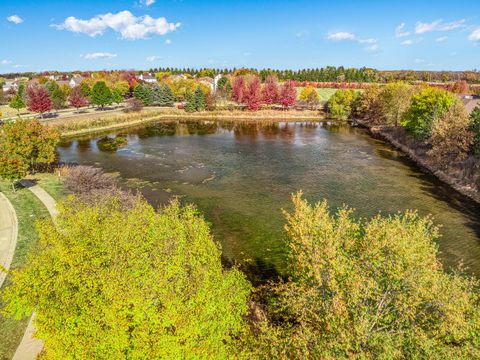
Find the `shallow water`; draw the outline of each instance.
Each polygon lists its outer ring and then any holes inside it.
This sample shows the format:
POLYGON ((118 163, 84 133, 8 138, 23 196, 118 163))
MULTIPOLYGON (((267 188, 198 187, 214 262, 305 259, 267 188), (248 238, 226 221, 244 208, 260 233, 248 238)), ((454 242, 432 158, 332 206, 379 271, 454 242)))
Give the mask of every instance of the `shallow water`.
POLYGON ((173 194, 182 196, 183 201, 195 203, 212 224, 216 240, 221 243, 224 256, 228 261, 250 264, 252 272, 268 277, 282 271, 285 266, 282 209, 290 209, 290 195, 301 189, 309 200, 316 201, 326 198, 333 208, 345 204, 355 208, 358 216, 371 216, 381 212, 385 214, 416 208, 421 215, 433 214, 435 223, 441 226, 442 237, 438 241, 442 260, 447 268, 455 266, 461 261, 475 274, 480 274, 480 207, 428 175, 423 174, 411 161, 384 142, 373 139, 363 130, 335 124, 306 122, 263 124, 237 124, 221 122, 197 122, 178 121, 169 123, 155 123, 145 127, 110 134, 77 139, 62 143, 58 149, 61 161, 100 166, 110 172, 118 172, 123 180, 140 189, 152 204, 157 205, 165 202, 173 194))

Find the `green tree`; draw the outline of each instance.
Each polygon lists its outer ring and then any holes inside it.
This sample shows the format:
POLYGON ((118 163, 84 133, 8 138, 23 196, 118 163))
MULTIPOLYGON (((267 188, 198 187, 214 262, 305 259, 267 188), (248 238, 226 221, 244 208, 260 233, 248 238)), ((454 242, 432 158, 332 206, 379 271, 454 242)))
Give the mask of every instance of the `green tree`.
POLYGON ((50 359, 227 359, 236 352, 235 340, 248 329, 244 320, 251 285, 237 269, 226 270, 222 268, 220 250, 213 240, 207 223, 192 206, 181 207, 176 201, 157 212, 143 200, 136 200, 126 206, 115 196, 88 205, 74 198, 59 206, 59 214, 55 226, 50 220, 39 224, 39 248, 29 258, 24 268, 12 272, 12 286, 6 289, 3 295, 7 314, 16 318, 28 316, 35 310, 35 323, 38 336, 45 340, 44 359, 50 359))
POLYGON ((480 108, 478 105, 472 112, 470 115, 470 131, 473 133, 474 139, 473 143, 474 151, 476 155, 480 155, 480 108))
POLYGON ((96 82, 92 89, 91 98, 91 103, 99 106, 103 109, 105 105, 111 104, 112 102, 112 95, 111 91, 108 87, 104 81, 100 81, 96 82))
POLYGON ((18 88, 17 92, 14 97, 10 100, 9 105, 13 109, 17 110, 17 115, 19 115, 21 109, 26 107, 24 96, 25 85, 24 84, 20 84, 18 88))
POLYGON ((357 93, 353 90, 350 89, 346 90, 340 89, 335 92, 330 98, 327 103, 327 108, 330 114, 334 117, 344 119, 348 118, 352 112, 352 107, 357 96, 357 93))
POLYGON ((57 131, 52 128, 43 125, 37 120, 25 120, 19 119, 14 122, 5 124, 0 133, 0 177, 14 181, 20 179, 26 175, 31 168, 37 163, 42 163, 49 164, 55 160, 56 156, 56 145, 59 140, 59 135, 57 131))
POLYGON ((445 273, 437 257, 438 230, 434 227, 430 218, 421 218, 414 211, 385 217, 379 215, 370 220, 358 220, 350 208, 342 207, 333 214, 325 201, 311 206, 298 194, 293 197, 294 211, 286 214, 289 255, 290 282, 265 287, 269 297, 265 304, 267 319, 257 326, 257 334, 250 340, 251 358, 335 359, 341 358, 422 359, 471 359, 480 357, 480 314, 478 281, 453 273, 445 273))
POLYGON ((118 104, 119 104, 124 100, 124 96, 122 94, 120 89, 115 88, 111 91, 112 97, 112 102, 118 104))
POLYGON ((374 84, 369 86, 361 93, 359 95, 354 103, 352 111, 354 116, 361 119, 366 120, 373 123, 377 123, 381 122, 381 110, 379 102, 379 97, 381 90, 380 86, 374 84))
POLYGON ((379 104, 383 123, 396 126, 400 125, 401 120, 410 106, 414 92, 414 87, 408 84, 401 82, 392 82, 383 87, 379 95, 379 104))
POLYGON ((141 83, 135 87, 134 92, 134 97, 139 100, 142 101, 145 106, 150 106, 152 105, 154 100, 153 97, 153 93, 151 87, 146 84, 141 83))
POLYGON ((67 95, 60 87, 56 87, 53 91, 50 96, 52 101, 53 107, 54 109, 58 111, 60 109, 64 108, 67 99, 67 95))
POLYGON ((201 111, 205 110, 206 105, 205 98, 205 94, 201 87, 199 86, 198 86, 194 94, 190 95, 185 106, 185 111, 188 112, 192 112, 201 111))
POLYGON ((408 132, 414 136, 418 140, 425 140, 429 138, 431 134, 432 126, 433 121, 441 116, 454 104, 459 101, 455 95, 445 90, 429 87, 425 87, 412 97, 411 106, 405 114, 402 123, 408 132))

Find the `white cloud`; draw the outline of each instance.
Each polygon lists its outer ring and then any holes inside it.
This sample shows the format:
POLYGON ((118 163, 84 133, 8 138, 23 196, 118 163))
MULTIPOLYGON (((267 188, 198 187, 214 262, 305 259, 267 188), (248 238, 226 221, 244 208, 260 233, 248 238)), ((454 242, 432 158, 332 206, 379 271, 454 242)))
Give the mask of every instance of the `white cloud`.
POLYGON ((356 40, 356 36, 354 34, 347 32, 337 32, 333 33, 330 33, 327 37, 328 40, 337 41, 342 41, 349 40, 353 41, 356 40))
POLYGON ((378 42, 377 39, 371 38, 361 39, 363 38, 358 38, 355 34, 348 32, 333 32, 335 33, 330 33, 327 37, 328 40, 335 41, 349 41, 356 42, 360 44, 369 44, 369 46, 365 46, 365 50, 372 52, 375 52, 379 50, 378 42))
POLYGON ((76 18, 72 16, 66 18, 61 25, 51 25, 60 30, 67 30, 72 32, 85 34, 92 37, 103 35, 107 29, 111 29, 116 32, 120 32, 122 39, 145 39, 153 35, 164 35, 177 29, 182 24, 178 23, 168 23, 165 17, 153 18, 148 15, 137 17, 133 15, 130 11, 125 10, 114 14, 110 13, 98 15, 90 19, 85 20, 76 18))
POLYGON ((443 37, 439 37, 435 39, 436 42, 441 43, 447 41, 448 37, 446 36, 441 36, 443 37))
POLYGON ((410 35, 410 32, 406 31, 405 30, 405 23, 401 23, 400 25, 396 27, 395 32, 395 36, 398 38, 408 36, 410 35))
POLYGON ((415 44, 414 43, 413 40, 407 39, 409 40, 405 40, 400 43, 403 45, 408 45, 406 46, 411 45, 415 44))
POLYGON ((20 17, 17 15, 12 15, 8 17, 7 16, 7 20, 10 22, 17 24, 17 25, 22 23, 24 20, 20 17))
POLYGON ((434 31, 450 31, 459 28, 464 27, 466 20, 462 19, 457 21, 446 23, 441 20, 437 20, 431 23, 427 23, 419 22, 416 23, 415 32, 417 34, 421 34, 434 31))
POLYGON ((88 60, 103 59, 109 59, 117 57, 117 54, 110 53, 104 52, 98 52, 94 53, 82 54, 81 57, 88 60))
POLYGON ((146 6, 148 7, 149 6, 153 5, 155 2, 155 0, 142 0, 141 3, 146 6))
POLYGON ((26 68, 30 66, 31 65, 18 64, 16 64, 12 67, 17 68, 26 68))
POLYGON ((478 28, 474 30, 473 31, 469 36, 468 38, 470 41, 479 42, 480 42, 480 28, 478 28))
POLYGON ((1 60, 0 64, 3 65, 8 65, 12 63, 12 61, 4 59, 5 60, 1 60))
POLYGON ((146 58, 146 61, 148 62, 152 62, 156 61, 164 59, 163 58, 159 56, 150 56, 146 58))
POLYGON ((173 42, 169 39, 166 39, 165 42, 165 44, 169 45, 173 42))
POLYGON ((414 60, 415 64, 424 64, 425 62, 425 60, 423 59, 417 58, 414 60))

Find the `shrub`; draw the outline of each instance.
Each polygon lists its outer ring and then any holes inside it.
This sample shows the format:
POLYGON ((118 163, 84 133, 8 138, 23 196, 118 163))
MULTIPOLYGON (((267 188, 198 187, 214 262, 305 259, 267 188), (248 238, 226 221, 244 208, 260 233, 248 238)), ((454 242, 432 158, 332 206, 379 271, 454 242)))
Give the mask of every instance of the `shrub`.
POLYGON ((431 134, 432 126, 434 120, 440 117, 454 104, 459 100, 451 93, 445 90, 428 87, 424 87, 419 93, 415 94, 412 98, 411 106, 405 114, 402 123, 408 132, 414 136, 418 140, 425 140, 429 138, 431 134))
POLYGON ((352 107, 357 96, 357 93, 353 90, 350 89, 346 90, 340 89, 335 92, 330 98, 327 103, 327 108, 330 115, 336 118, 347 119, 352 113, 352 107))
POLYGON ((474 138, 473 145, 474 152, 476 155, 480 155, 480 107, 477 106, 472 112, 470 116, 470 130, 473 134, 474 138))
POLYGON ((459 101, 440 117, 434 120, 432 127, 432 134, 429 141, 432 147, 428 154, 437 164, 445 165, 452 162, 464 160, 470 147, 473 142, 473 134, 469 129, 469 119, 464 107, 459 101))
POLYGON ((143 102, 140 100, 133 98, 126 100, 127 105, 125 109, 123 110, 126 112, 140 112, 143 108, 143 102))
POLYGON ((74 194, 81 195, 90 193, 96 190, 110 190, 116 188, 116 182, 113 177, 105 174, 101 169, 88 166, 75 166, 67 168, 64 177, 64 185, 66 189, 74 194))

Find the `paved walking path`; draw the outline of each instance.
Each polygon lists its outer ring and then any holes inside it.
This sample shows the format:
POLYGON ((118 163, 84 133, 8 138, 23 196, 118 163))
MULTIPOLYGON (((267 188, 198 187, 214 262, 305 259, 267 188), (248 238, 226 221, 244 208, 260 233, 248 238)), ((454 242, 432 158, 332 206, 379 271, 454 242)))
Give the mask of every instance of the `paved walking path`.
MULTIPOLYGON (((18 234, 18 223, 15 211, 10 202, 3 193, 0 193, 0 266, 7 270, 9 269, 12 261, 16 246, 18 234)), ((0 269, 0 289, 5 279, 7 274, 0 269)))
MULTIPOLYGON (((35 360, 42 350, 43 346, 43 341, 42 341, 33 337, 35 331, 33 321, 35 314, 33 314, 29 322, 23 337, 14 355, 13 360, 35 360)), ((28 180, 23 180, 19 182, 33 192, 45 206, 53 218, 57 217, 58 212, 55 206, 56 202, 46 191, 39 186, 28 180)))

